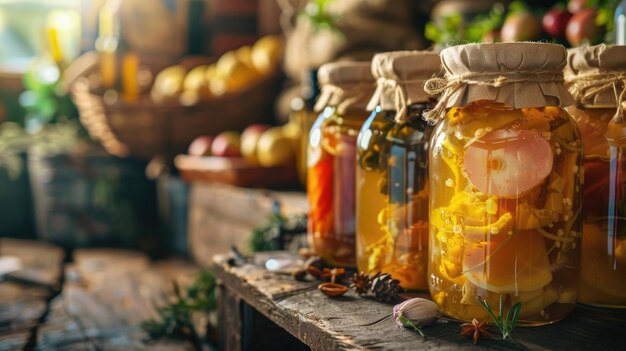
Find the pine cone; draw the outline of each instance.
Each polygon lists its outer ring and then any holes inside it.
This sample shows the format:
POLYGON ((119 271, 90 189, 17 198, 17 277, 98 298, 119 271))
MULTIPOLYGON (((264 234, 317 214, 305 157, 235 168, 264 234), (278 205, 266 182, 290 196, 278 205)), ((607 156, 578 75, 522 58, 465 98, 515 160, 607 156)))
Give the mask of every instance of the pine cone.
POLYGON ((358 273, 354 273, 352 277, 350 278, 351 282, 350 288, 354 289, 359 295, 367 294, 370 288, 371 288, 372 278, 368 275, 363 272, 358 273))
POLYGON ((377 273, 372 280, 370 291, 373 293, 374 297, 377 301, 390 302, 398 298, 398 294, 404 291, 399 284, 399 280, 393 279, 391 275, 387 273, 377 273))

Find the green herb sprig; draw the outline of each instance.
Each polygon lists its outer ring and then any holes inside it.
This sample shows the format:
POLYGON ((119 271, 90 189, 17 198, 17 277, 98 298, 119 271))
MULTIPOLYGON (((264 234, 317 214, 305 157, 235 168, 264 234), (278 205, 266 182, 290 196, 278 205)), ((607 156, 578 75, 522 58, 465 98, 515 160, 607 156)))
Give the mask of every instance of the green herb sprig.
POLYGON ((190 340, 197 350, 202 350, 203 338, 196 329, 193 322, 193 316, 195 313, 202 312, 208 313, 216 310, 217 306, 216 297, 216 280, 214 274, 209 271, 204 270, 197 273, 196 277, 193 283, 187 287, 184 294, 177 282, 173 281, 174 300, 166 305, 157 307, 158 319, 152 319, 141 322, 142 329, 148 333, 151 338, 158 338, 167 337, 190 340))
POLYGON ((403 316, 399 316, 398 319, 402 324, 404 327, 412 329, 419 333, 421 337, 425 338, 426 337, 424 333, 422 331, 419 325, 416 324, 411 321, 405 317, 403 316))
POLYGON ((485 298, 485 300, 478 299, 479 304, 485 309, 502 335, 502 340, 509 340, 519 346, 523 346, 512 337, 511 334, 516 326, 522 306, 521 302, 519 302, 510 307, 505 317, 504 314, 504 297, 500 295, 498 316, 495 315, 485 298))
POLYGON ((296 236, 298 236, 306 233, 307 224, 307 218, 306 214, 295 214, 288 216, 282 215, 281 204, 279 201, 274 201, 271 212, 268 217, 267 222, 253 229, 249 244, 249 248, 251 252, 256 252, 288 249, 285 245, 297 244, 296 236))
POLYGON ((604 42, 613 43, 615 39, 614 36, 614 27, 615 29, 614 18, 615 10, 619 4, 620 0, 587 0, 587 5, 588 7, 596 9, 597 13, 595 20, 596 25, 606 28, 606 33, 604 38, 604 42))
POLYGON ((495 4, 491 11, 485 14, 474 17, 471 21, 467 21, 461 14, 456 13, 445 16, 438 21, 434 21, 428 22, 425 26, 425 37, 429 40, 442 47, 456 44, 464 42, 481 42, 486 34, 501 27, 505 18, 506 10, 502 4, 495 4))
POLYGON ((250 251, 255 252, 270 251, 279 249, 278 241, 280 238, 281 227, 287 222, 287 218, 281 213, 281 208, 280 203, 275 202, 272 207, 272 211, 269 216, 267 222, 253 229, 252 235, 249 243, 250 251))
POLYGON ((308 19, 313 26, 315 31, 325 30, 338 31, 336 23, 336 15, 330 12, 327 7, 335 0, 310 0, 305 6, 303 11, 299 15, 308 19))

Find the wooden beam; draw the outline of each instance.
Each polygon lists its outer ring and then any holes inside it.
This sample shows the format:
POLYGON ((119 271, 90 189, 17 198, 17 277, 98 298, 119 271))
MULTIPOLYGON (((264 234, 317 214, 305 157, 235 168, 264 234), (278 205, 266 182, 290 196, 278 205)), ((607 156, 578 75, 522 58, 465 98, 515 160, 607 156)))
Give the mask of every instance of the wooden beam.
MULTIPOLYGON (((472 345, 471 340, 459 335, 460 328, 457 322, 438 323, 423 330, 427 337, 422 338, 414 332, 397 326, 391 317, 393 305, 380 303, 365 297, 360 297, 351 292, 340 298, 328 298, 316 289, 317 282, 296 282, 290 276, 271 273, 260 267, 249 264, 238 267, 230 267, 225 257, 218 256, 214 258, 214 268, 217 276, 226 290, 234 294, 234 299, 239 298, 278 325, 315 350, 374 350, 477 350, 493 348, 504 349, 514 347, 511 343, 494 340, 481 341, 478 346, 472 345)), ((610 310, 578 305, 572 315, 561 321, 547 326, 531 328, 517 328, 514 333, 515 338, 530 349, 559 350, 620 349, 626 342, 624 310, 610 310)), ((227 314, 231 311, 222 311, 227 314)))

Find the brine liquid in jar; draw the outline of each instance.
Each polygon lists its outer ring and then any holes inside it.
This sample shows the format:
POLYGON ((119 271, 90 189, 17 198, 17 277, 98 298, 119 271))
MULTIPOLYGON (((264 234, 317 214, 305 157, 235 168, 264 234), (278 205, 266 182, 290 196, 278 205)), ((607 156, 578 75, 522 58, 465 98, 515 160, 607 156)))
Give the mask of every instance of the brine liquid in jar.
POLYGON ((408 122, 400 123, 394 122, 395 112, 384 111, 372 122, 378 122, 378 128, 369 127, 372 133, 361 131, 359 145, 359 166, 357 170, 357 194, 363 198, 359 199, 357 207, 362 212, 357 214, 359 232, 357 236, 358 242, 357 256, 359 260, 359 269, 365 272, 379 272, 390 273, 394 278, 399 280, 402 287, 409 290, 427 290, 428 238, 428 144, 432 127, 421 119, 421 113, 427 105, 416 105, 411 110, 408 122))
POLYGON ((387 133, 394 123, 395 112, 389 111, 383 111, 378 106, 362 126, 357 139, 356 197, 356 218, 357 224, 356 245, 357 269, 366 273, 373 273, 381 271, 378 262, 376 248, 384 234, 377 217, 385 207, 385 184, 384 178, 387 161, 385 155, 387 133))
POLYGON ((429 139, 433 128, 421 118, 421 114, 427 105, 419 105, 413 107, 413 112, 406 123, 396 124, 387 135, 387 140, 389 144, 387 157, 385 210, 379 216, 385 236, 385 243, 380 249, 384 252, 381 271, 389 273, 395 278, 400 280, 401 286, 409 290, 427 290, 428 244, 428 217, 429 195, 428 172, 429 139))
POLYGON ((501 297, 507 310, 518 301, 522 303, 519 321, 520 325, 540 325, 560 320, 571 312, 578 297, 581 223, 582 161, 582 147, 578 130, 570 116, 560 107, 523 108, 515 109, 498 102, 478 100, 461 107, 452 107, 434 130, 430 155, 430 248, 429 282, 431 295, 446 315, 462 320, 490 320, 489 315, 478 302, 479 297, 497 309, 501 297))
POLYGON ((582 241, 580 302, 605 307, 626 307, 626 129, 626 123, 619 124, 611 121, 615 113, 615 108, 587 108, 581 109, 572 106, 568 111, 576 121, 580 129, 584 148, 584 181, 583 230, 582 241))
POLYGON ((355 266, 355 204, 356 140, 358 131, 365 118, 358 113, 349 110, 342 116, 336 115, 334 108, 326 108, 312 127, 309 139, 307 189, 310 207, 309 214, 309 240, 314 252, 326 260, 330 264, 338 266, 355 266))

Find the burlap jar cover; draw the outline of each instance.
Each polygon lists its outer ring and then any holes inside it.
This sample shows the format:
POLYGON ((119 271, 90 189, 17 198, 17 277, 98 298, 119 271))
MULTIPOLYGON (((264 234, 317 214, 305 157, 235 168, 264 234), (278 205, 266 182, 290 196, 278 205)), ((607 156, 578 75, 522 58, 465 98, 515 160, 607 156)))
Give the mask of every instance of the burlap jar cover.
POLYGON ((601 44, 596 46, 575 48, 568 50, 568 64, 565 70, 565 81, 577 104, 598 107, 613 107, 617 109, 612 122, 617 123, 622 123, 624 118, 624 105, 626 90, 626 46, 608 45, 601 44))
POLYGON ((352 108, 365 110, 370 97, 373 93, 375 87, 374 80, 371 74, 370 66, 370 62, 335 62, 322 65, 318 72, 318 80, 321 87, 321 93, 315 105, 314 110, 319 112, 328 106, 335 107, 340 115, 345 113, 348 108, 352 108))
POLYGON ((367 109, 372 112, 378 105, 384 110, 396 110, 395 121, 401 124, 406 121, 407 106, 417 103, 426 103, 431 99, 430 95, 424 91, 424 83, 441 71, 441 62, 438 54, 430 51, 397 51, 378 54, 374 56, 371 67, 373 75, 377 83, 376 91, 370 100, 367 109))
POLYGON ((549 106, 559 106, 564 107, 573 104, 573 99, 564 84, 563 71, 566 64, 567 52, 563 46, 553 44, 521 42, 521 43, 471 44, 452 47, 443 50, 440 55, 446 78, 434 78, 426 81, 425 90, 432 95, 441 94, 437 106, 424 114, 425 119, 433 123, 444 117, 446 108, 466 105, 472 101, 487 100, 506 104, 514 108, 523 108, 549 106))

